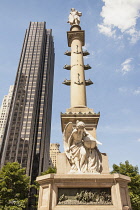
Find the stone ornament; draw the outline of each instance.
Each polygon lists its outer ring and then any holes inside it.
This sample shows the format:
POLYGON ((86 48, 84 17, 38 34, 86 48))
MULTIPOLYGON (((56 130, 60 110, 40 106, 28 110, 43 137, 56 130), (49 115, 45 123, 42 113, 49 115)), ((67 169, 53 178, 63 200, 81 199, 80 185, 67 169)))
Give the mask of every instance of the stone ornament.
POLYGON ((101 155, 97 147, 97 144, 102 144, 94 138, 91 134, 89 134, 85 128, 85 126, 84 122, 80 121, 77 121, 76 124, 76 128, 73 127, 73 123, 71 122, 70 122, 66 125, 63 133, 64 143, 64 150, 67 157, 70 163, 71 167, 70 173, 101 173, 102 167, 101 155))
POLYGON ((83 13, 79 12, 73 8, 72 8, 69 15, 68 19, 68 23, 71 23, 69 24, 73 26, 74 25, 79 25, 80 23, 80 16, 82 16, 82 14, 83 13))
POLYGON ((72 189, 73 193, 70 195, 68 195, 68 189, 65 189, 66 193, 62 194, 58 199, 58 205, 77 205, 81 204, 86 205, 112 205, 111 193, 106 192, 106 190, 102 189, 98 188, 100 189, 94 189, 94 191, 90 189, 84 189, 80 190, 78 189, 79 193, 78 191, 75 195, 75 190, 72 189))

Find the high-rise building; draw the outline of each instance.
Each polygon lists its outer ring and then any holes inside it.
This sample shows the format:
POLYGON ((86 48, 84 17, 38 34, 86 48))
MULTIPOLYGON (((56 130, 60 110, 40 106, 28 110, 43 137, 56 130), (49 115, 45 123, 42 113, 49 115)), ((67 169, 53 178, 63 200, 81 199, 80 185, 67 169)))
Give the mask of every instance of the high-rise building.
POLYGON ((8 95, 5 95, 3 99, 2 104, 0 108, 0 149, 1 147, 2 139, 5 128, 6 123, 8 115, 10 105, 13 91, 13 87, 15 86, 11 85, 9 89, 8 95))
POLYGON ((54 63, 54 44, 51 29, 46 29, 46 22, 31 22, 28 29, 26 31, 23 45, 16 77, 11 104, 5 131, 4 133, 1 150, 1 167, 7 162, 12 162, 17 161, 23 166, 21 167, 26 167, 26 172, 33 180, 41 172, 47 170, 49 163, 49 155, 50 135, 51 123, 52 101, 53 85, 54 63))
POLYGON ((50 155, 49 166, 52 167, 56 167, 57 161, 57 156, 59 152, 60 154, 59 146, 61 146, 57 143, 51 143, 50 146, 50 155))

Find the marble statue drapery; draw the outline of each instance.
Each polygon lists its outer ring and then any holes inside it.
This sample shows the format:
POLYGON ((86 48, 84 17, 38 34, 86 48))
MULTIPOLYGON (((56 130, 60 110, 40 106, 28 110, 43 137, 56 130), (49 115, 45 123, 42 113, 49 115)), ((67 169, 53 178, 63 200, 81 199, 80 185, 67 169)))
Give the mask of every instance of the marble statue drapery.
POLYGON ((71 122, 68 123, 65 127, 63 135, 64 139, 64 149, 67 157, 71 165, 71 169, 70 173, 100 173, 102 169, 101 156, 101 155, 97 147, 97 144, 102 144, 94 138, 91 134, 89 134, 85 128, 85 124, 81 121, 77 121, 76 124, 76 128, 73 128, 73 123, 71 122))

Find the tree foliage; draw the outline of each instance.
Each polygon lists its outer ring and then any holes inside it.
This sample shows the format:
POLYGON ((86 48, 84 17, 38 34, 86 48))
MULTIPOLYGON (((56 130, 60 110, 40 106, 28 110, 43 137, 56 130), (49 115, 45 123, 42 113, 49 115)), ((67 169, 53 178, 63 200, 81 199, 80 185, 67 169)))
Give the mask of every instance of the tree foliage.
POLYGON ((21 210, 26 207, 27 201, 28 201, 29 183, 29 177, 26 176, 24 168, 21 168, 20 164, 16 162, 12 163, 9 162, 1 169, 0 174, 0 209, 5 210, 21 210))
POLYGON ((129 163, 129 161, 125 161, 125 163, 120 163, 120 165, 119 166, 115 164, 113 166, 113 171, 110 173, 119 173, 130 177, 131 178, 131 182, 128 185, 129 191, 132 207, 133 210, 140 210, 140 176, 139 171, 137 166, 134 166, 129 163))
POLYGON ((41 175, 51 174, 52 173, 56 173, 57 172, 56 168, 50 167, 46 170, 46 171, 41 173, 41 175))

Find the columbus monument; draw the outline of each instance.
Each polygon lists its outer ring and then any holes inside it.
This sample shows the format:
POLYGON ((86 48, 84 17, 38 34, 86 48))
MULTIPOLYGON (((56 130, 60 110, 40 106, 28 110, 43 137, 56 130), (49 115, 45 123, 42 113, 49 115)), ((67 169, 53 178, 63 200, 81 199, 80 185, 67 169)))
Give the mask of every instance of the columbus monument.
POLYGON ((65 55, 70 56, 71 60, 70 65, 65 65, 63 68, 70 71, 70 80, 65 79, 63 84, 70 86, 70 98, 71 103, 70 108, 66 109, 66 113, 61 113, 61 122, 64 146, 64 153, 58 154, 57 161, 57 174, 51 174, 38 177, 37 180, 40 185, 38 208, 40 210, 74 210, 78 209, 85 210, 131 210, 130 198, 129 198, 127 185, 130 181, 129 177, 119 174, 110 174, 109 170, 107 154, 99 152, 98 145, 103 144, 96 139, 96 131, 100 115, 100 113, 95 113, 93 109, 87 107, 86 92, 86 86, 93 84, 93 83, 90 79, 86 80, 85 77, 85 70, 91 69, 88 63, 85 66, 83 57, 89 55, 88 51, 83 51, 82 47, 85 45, 85 31, 80 28, 80 18, 83 14, 72 7, 68 18, 68 22, 70 25, 70 31, 67 32, 67 37, 68 45, 71 49, 65 52, 65 55))

